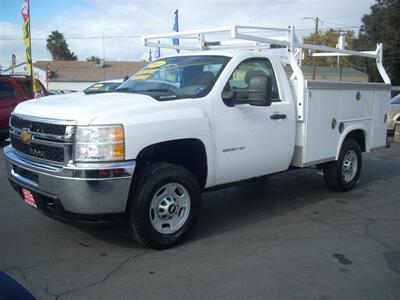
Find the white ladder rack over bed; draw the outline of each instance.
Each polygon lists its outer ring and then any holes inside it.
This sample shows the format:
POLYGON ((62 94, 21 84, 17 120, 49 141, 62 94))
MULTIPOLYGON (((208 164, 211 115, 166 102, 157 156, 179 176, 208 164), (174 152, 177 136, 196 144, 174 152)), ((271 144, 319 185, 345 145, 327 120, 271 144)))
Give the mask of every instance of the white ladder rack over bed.
POLYGON ((289 26, 286 28, 278 28, 251 26, 232 25, 228 26, 205 29, 158 34, 144 35, 141 42, 144 46, 165 48, 189 51, 197 51, 227 49, 248 49, 262 51, 260 50, 269 49, 271 45, 275 45, 282 46, 287 49, 287 57, 294 73, 292 79, 297 79, 298 99, 297 98, 298 111, 298 121, 303 121, 303 105, 305 93, 305 82, 304 75, 300 67, 301 59, 297 59, 301 54, 301 49, 308 49, 313 51, 312 56, 357 56, 375 59, 379 73, 386 84, 390 84, 390 79, 383 66, 383 45, 379 42, 375 51, 358 51, 335 48, 318 45, 307 44, 300 42, 295 32, 295 26, 289 26), (286 33, 284 38, 268 37, 256 33, 264 33, 270 31, 286 33), (226 36, 225 40, 221 40, 206 42, 206 35, 211 35, 226 36), (172 38, 180 38, 180 44, 176 45, 172 44, 172 38), (162 41, 169 38, 171 43, 162 41), (232 43, 232 41, 240 41, 240 43, 232 43), (188 40, 190 45, 185 45, 183 42, 187 43, 188 40), (252 30, 250 35, 248 30, 252 30))

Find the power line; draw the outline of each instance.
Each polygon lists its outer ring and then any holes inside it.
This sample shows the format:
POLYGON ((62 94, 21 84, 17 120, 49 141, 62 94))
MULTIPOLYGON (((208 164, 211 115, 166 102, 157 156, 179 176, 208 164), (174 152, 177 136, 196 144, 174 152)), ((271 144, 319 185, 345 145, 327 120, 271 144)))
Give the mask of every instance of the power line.
MULTIPOLYGON (((86 39, 104 39, 102 38, 109 39, 130 38, 140 38, 143 36, 139 35, 128 35, 124 36, 90 36, 72 37, 65 37, 66 40, 74 40, 79 39, 77 40, 86 39)), ((0 38, 0 40, 6 40, 10 41, 15 40, 24 40, 21 38, 0 38)), ((47 40, 47 37, 34 37, 36 38, 31 38, 31 40, 47 40)))
MULTIPOLYGON (((95 39, 113 39, 134 38, 140 38, 144 35, 121 35, 117 36, 77 36, 65 37, 66 40, 76 40, 95 39)), ((4 38, 0 38, 0 41, 16 41, 23 40, 21 36, 21 38, 13 37, 6 37, 4 38)), ((348 27, 346 28, 331 28, 321 29, 318 31, 328 31, 332 29, 335 30, 342 29, 347 29, 360 28, 358 27, 348 27)), ((312 28, 304 28, 302 29, 297 29, 295 30, 300 32, 303 31, 314 31, 314 29, 312 28)), ((31 40, 47 40, 48 37, 32 37, 31 40)), ((281 32, 283 31, 265 30, 263 31, 267 31, 271 33, 276 33, 281 32)), ((249 32, 242 32, 245 33, 251 33, 260 32, 258 31, 253 31, 249 32)))
POLYGON ((364 67, 362 67, 355 65, 349 61, 346 57, 342 57, 342 59, 343 59, 350 65, 354 68, 361 71, 366 72, 366 68, 364 67))
POLYGON ((361 26, 350 25, 338 23, 325 20, 321 20, 322 23, 327 23, 337 25, 342 27, 353 28, 358 28, 361 26))

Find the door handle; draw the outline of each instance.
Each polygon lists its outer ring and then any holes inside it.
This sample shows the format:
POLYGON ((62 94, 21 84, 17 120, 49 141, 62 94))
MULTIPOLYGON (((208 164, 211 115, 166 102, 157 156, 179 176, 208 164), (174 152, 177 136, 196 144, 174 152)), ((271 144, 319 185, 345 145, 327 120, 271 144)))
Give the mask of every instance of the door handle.
POLYGON ((273 120, 277 120, 286 119, 287 116, 284 114, 274 114, 269 117, 273 120))

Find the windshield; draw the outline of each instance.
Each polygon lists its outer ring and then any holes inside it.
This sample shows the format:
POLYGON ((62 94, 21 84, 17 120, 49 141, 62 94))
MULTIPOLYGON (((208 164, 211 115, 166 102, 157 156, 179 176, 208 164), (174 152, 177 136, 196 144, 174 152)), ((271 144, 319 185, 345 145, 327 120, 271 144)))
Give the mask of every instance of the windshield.
POLYGON ((186 98, 196 98, 205 96, 212 88, 223 68, 229 60, 229 57, 219 56, 178 56, 157 60, 147 65, 136 73, 128 80, 116 89, 116 92, 127 92, 147 94, 158 100, 165 101, 186 98))
POLYGON ((90 86, 83 91, 85 94, 98 93, 102 93, 111 92, 121 85, 121 83, 115 82, 105 82, 103 83, 96 83, 90 86))

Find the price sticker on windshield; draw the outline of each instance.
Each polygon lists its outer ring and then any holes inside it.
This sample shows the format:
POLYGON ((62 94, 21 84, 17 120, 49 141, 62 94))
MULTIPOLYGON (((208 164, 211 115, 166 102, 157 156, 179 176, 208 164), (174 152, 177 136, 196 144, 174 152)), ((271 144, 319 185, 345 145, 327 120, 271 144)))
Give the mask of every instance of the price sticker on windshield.
POLYGON ((167 62, 164 60, 158 60, 160 61, 156 61, 152 63, 151 63, 145 67, 149 68, 157 68, 166 64, 167 62))
POLYGON ((139 75, 131 77, 132 80, 144 80, 148 78, 150 76, 148 75, 139 75))
POLYGON ((148 70, 143 70, 136 73, 137 74, 152 74, 158 71, 155 69, 146 69, 148 70))

